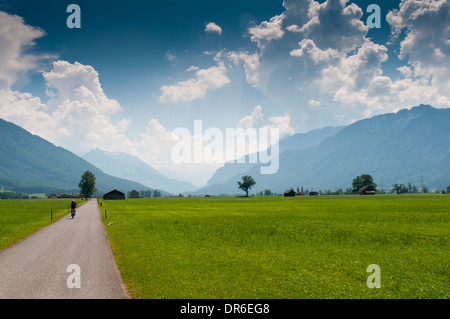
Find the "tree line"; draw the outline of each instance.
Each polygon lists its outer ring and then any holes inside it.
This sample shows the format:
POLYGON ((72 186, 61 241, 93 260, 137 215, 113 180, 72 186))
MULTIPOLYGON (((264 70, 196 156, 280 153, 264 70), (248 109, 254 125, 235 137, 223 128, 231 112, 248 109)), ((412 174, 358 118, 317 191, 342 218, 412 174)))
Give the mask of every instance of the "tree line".
POLYGON ((139 198, 137 197, 143 198, 158 197, 162 197, 162 193, 160 190, 154 189, 151 189, 147 190, 143 190, 137 191, 135 190, 128 192, 128 198, 139 198))
POLYGON ((3 191, 5 192, 0 192, 0 198, 3 199, 30 199, 30 196, 27 194, 22 193, 18 192, 8 191, 3 191))
MULTIPOLYGON (((367 186, 371 191, 379 193, 384 193, 384 191, 377 190, 377 185, 374 181, 373 177, 369 174, 363 174, 353 179, 352 183, 352 187, 349 187, 344 190, 342 188, 338 188, 333 191, 329 189, 325 190, 319 190, 317 191, 319 195, 330 195, 357 194, 362 187, 367 186)), ((389 191, 391 193, 395 193, 399 194, 404 193, 428 193, 429 189, 425 186, 423 184, 420 190, 409 182, 407 185, 395 183, 389 191)), ((242 181, 238 181, 238 188, 246 192, 246 198, 248 195, 249 191, 256 183, 252 177, 248 175, 242 176, 242 181)), ((279 193, 273 192, 269 189, 265 189, 256 193, 257 196, 267 196, 280 195, 279 193)), ((302 186, 296 188, 296 193, 308 195, 310 190, 302 186)), ((436 193, 440 192, 444 194, 446 193, 450 193, 450 185, 445 189, 439 190, 437 188, 436 193)))

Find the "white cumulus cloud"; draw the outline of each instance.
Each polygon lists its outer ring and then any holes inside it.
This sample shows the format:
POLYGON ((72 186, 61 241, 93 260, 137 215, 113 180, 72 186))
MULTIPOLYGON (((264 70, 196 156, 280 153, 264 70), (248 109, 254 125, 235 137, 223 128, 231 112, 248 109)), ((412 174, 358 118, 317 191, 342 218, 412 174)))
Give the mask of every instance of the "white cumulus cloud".
POLYGON ((21 17, 0 11, 0 56, 1 60, 0 65, 0 80, 4 81, 3 87, 8 86, 15 82, 18 73, 30 71, 36 67, 36 64, 40 57, 36 55, 26 53, 27 50, 35 45, 35 40, 45 35, 44 31, 38 28, 27 25, 21 17))
POLYGON ((282 27, 282 23, 285 16, 282 14, 273 17, 268 21, 264 21, 258 26, 252 27, 248 30, 251 35, 251 39, 253 42, 257 42, 259 47, 262 48, 269 42, 276 39, 280 39, 285 33, 282 27))
POLYGON ((247 52, 237 52, 233 51, 227 53, 226 56, 232 61, 234 65, 238 65, 242 62, 243 64, 247 82, 251 85, 256 88, 260 87, 264 81, 263 76, 259 70, 260 64, 259 55, 255 53, 251 54, 247 52))
MULTIPOLYGON (((205 97, 208 91, 220 88, 231 81, 226 75, 227 70, 223 63, 219 63, 219 65, 204 69, 199 69, 195 71, 195 78, 178 82, 172 85, 166 85, 161 87, 161 94, 158 100, 162 103, 170 103, 186 102, 205 97)), ((193 68, 189 71, 195 70, 193 68)))
POLYGON ((263 118, 262 107, 258 104, 254 109, 251 115, 248 115, 239 120, 239 121, 236 127, 238 128, 247 129, 254 126, 256 124, 263 120, 263 118))
POLYGON ((218 33, 220 36, 222 33, 222 28, 215 23, 213 22, 211 22, 207 24, 205 28, 205 32, 212 33, 218 33))
POLYGON ((27 130, 44 138, 58 145, 79 153, 86 152, 97 147, 110 151, 124 150, 135 154, 133 146, 125 134, 130 122, 127 118, 114 123, 111 116, 121 110, 120 104, 116 100, 108 98, 104 93, 99 82, 97 72, 92 67, 76 63, 72 64, 66 61, 55 61, 52 70, 43 73, 50 98, 48 102, 44 103, 39 98, 27 93, 16 92, 8 88, 0 90, 0 107, 1 117, 23 127, 27 130))

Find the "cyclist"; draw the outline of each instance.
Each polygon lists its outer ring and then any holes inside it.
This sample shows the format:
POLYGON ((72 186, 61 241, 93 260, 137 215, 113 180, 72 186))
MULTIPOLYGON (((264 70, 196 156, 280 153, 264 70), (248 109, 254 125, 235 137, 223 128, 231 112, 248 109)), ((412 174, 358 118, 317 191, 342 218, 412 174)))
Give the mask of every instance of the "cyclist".
POLYGON ((77 203, 73 200, 72 199, 71 207, 72 213, 71 211, 72 215, 72 218, 75 216, 76 212, 77 203))

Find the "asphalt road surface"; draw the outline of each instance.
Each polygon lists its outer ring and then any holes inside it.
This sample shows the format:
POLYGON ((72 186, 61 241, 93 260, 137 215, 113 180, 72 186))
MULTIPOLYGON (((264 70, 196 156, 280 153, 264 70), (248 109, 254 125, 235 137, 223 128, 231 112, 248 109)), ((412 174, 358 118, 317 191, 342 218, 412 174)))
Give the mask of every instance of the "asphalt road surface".
POLYGON ((59 220, 0 252, 0 298, 29 299, 116 299, 129 298, 124 288, 109 245, 105 228, 101 220, 101 216, 95 199, 78 208, 74 220, 69 214, 59 220))

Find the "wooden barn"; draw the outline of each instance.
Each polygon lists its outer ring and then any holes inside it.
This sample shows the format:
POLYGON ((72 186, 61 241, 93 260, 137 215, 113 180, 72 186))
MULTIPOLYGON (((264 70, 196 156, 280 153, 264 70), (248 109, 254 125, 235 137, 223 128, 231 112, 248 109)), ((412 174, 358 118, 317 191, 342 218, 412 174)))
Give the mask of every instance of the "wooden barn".
POLYGON ((287 197, 291 197, 295 196, 295 191, 292 189, 288 190, 287 189, 284 193, 284 196, 287 197))
POLYGON ((129 198, 140 198, 139 192, 137 190, 133 190, 129 192, 129 198))
POLYGON ((125 198, 125 194, 115 189, 103 195, 103 199, 108 200, 116 200, 120 199, 124 200, 125 198))
POLYGON ((369 185, 370 186, 364 186, 359 189, 358 192, 361 195, 374 195, 376 193, 374 188, 373 187, 369 185))

